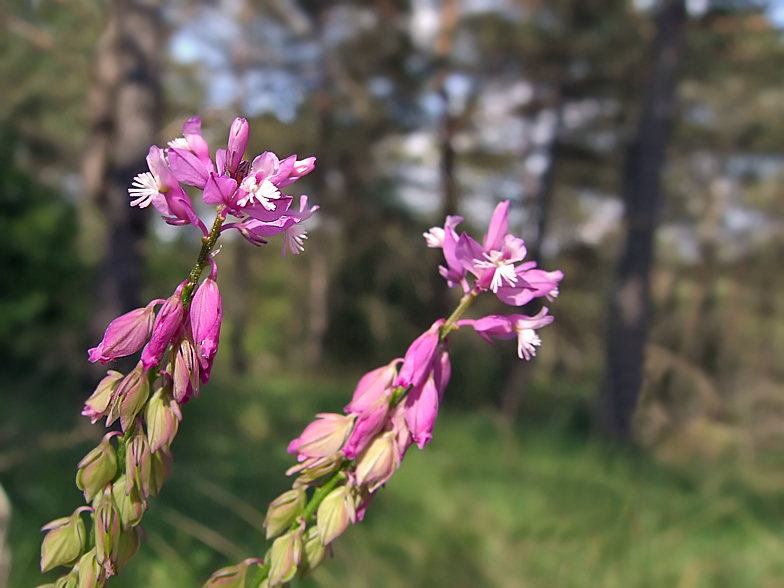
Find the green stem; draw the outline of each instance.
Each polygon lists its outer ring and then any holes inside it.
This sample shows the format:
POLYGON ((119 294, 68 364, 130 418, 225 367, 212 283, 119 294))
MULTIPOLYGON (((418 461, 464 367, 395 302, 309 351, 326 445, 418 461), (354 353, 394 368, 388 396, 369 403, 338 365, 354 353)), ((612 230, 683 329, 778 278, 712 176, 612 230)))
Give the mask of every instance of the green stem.
POLYGON ((458 306, 442 325, 439 332, 440 340, 443 341, 451 331, 457 329, 456 323, 479 294, 478 290, 472 290, 462 298, 458 306))
POLYGON ((183 288, 182 297, 185 307, 189 304, 192 298, 194 289, 204 268, 206 267, 210 255, 220 235, 220 230, 225 218, 222 207, 219 207, 218 212, 211 228, 209 235, 202 238, 202 246, 197 259, 196 263, 189 274, 186 286, 183 288))

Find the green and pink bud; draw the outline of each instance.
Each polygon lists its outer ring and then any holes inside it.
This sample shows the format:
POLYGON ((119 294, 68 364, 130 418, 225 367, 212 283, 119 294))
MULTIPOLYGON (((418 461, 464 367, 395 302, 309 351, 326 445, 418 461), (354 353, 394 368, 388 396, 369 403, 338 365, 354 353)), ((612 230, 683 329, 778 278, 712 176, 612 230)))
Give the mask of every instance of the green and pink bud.
POLYGON ((125 377, 116 390, 116 398, 107 419, 107 427, 119 417, 122 429, 125 433, 132 426, 137 416, 149 398, 150 388, 149 382, 143 366, 140 361, 135 368, 125 377))
POLYGON ((316 414, 318 419, 308 425, 300 436, 292 441, 289 445, 287 451, 298 456, 298 461, 302 462, 308 458, 319 458, 331 456, 341 449, 349 435, 354 421, 354 416, 329 413, 316 414))
POLYGON ((317 512, 317 526, 320 543, 324 546, 328 545, 345 531, 348 525, 356 522, 356 514, 353 487, 347 483, 329 492, 319 506, 317 512))
POLYGON ((161 448, 168 450, 170 445, 177 433, 179 424, 182 418, 180 406, 172 397, 167 387, 157 389, 147 404, 145 416, 147 427, 150 451, 154 452, 161 448))
POLYGON ((82 554, 87 536, 85 525, 80 513, 93 510, 89 507, 79 507, 71 516, 54 520, 40 529, 47 532, 41 546, 41 571, 45 572, 61 565, 72 565, 82 554))
POLYGON ((82 556, 78 564, 78 581, 77 588, 101 588, 105 583, 105 574, 102 566, 98 563, 96 555, 96 549, 93 548, 82 556))
POLYGON ((266 538, 269 539, 278 535, 292 525, 301 514, 304 509, 306 501, 306 495, 304 489, 300 488, 295 488, 284 493, 274 500, 269 506, 265 520, 264 525, 266 529, 266 538))
POLYGON ((122 525, 118 509, 113 499, 111 491, 107 491, 97 504, 95 512, 95 536, 96 558, 99 564, 104 567, 107 577, 114 575, 116 558, 119 547, 119 541, 122 530, 122 525))
POLYGON ((302 560, 303 548, 303 542, 304 520, 299 528, 294 530, 278 538, 273 542, 269 555, 270 569, 268 579, 269 586, 272 587, 278 586, 291 580, 295 575, 302 560))
POLYGON ((262 560, 255 558, 249 558, 236 565, 223 568, 213 573, 202 588, 245 588, 248 569, 251 564, 263 565, 262 560))
POLYGON ((303 540, 304 541, 302 559, 299 570, 301 576, 317 568, 324 560, 327 554, 331 552, 331 546, 323 546, 320 536, 318 526, 311 526, 306 530, 303 540))
POLYGON ((152 475, 152 460, 149 448, 148 440, 142 429, 141 423, 137 423, 136 428, 127 443, 126 448, 126 469, 125 473, 126 481, 126 494, 130 494, 134 487, 138 489, 140 493, 140 497, 145 501, 150 495, 152 475))
POLYGON ((113 480, 117 472, 118 466, 116 453, 110 441, 113 436, 118 436, 119 432, 110 432, 104 436, 100 444, 86 455, 79 463, 76 479, 76 486, 84 492, 85 500, 90 503, 95 496, 102 492, 107 484, 113 480))
POLYGON ((400 465, 399 452, 396 446, 395 433, 390 430, 373 439, 367 448, 357 457, 356 466, 356 483, 361 486, 367 486, 370 492, 374 492, 387 481, 400 465))
POLYGON ((121 373, 113 370, 109 370, 106 377, 101 380, 93 393, 85 403, 85 406, 81 414, 90 418, 93 424, 109 414, 111 404, 116 395, 115 393, 120 383, 125 376, 121 373))
POLYGON ((122 475, 112 486, 112 495, 120 517, 123 531, 127 531, 132 527, 138 525, 141 520, 146 509, 144 501, 142 500, 138 490, 135 486, 131 486, 129 493, 127 490, 126 476, 122 475))
POLYGON ((174 364, 174 372, 172 376, 172 386, 174 398, 181 405, 190 401, 191 397, 198 396, 199 389, 200 371, 200 365, 196 350, 192 342, 188 338, 184 338, 177 347, 174 364))

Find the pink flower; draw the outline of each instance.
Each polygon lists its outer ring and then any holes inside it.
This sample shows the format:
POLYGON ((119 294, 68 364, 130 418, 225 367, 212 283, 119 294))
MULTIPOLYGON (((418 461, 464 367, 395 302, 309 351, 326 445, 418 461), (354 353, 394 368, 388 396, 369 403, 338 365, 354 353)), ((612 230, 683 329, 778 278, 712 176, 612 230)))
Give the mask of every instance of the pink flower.
POLYGON ((201 383, 207 383, 214 358, 218 347, 222 317, 222 302, 217 283, 217 266, 214 260, 210 258, 212 269, 210 275, 204 280, 195 293, 190 309, 190 319, 193 338, 201 366, 201 383))
POLYGON ((550 301, 558 296, 558 284, 563 278, 563 273, 559 271, 548 272, 537 269, 532 269, 530 264, 523 264, 515 270, 520 281, 516 287, 499 287, 496 293, 499 299, 509 305, 520 306, 527 304, 532 299, 544 296, 550 301))
POLYGON ((178 180, 170 169, 164 157, 164 151, 153 145, 148 152, 147 160, 150 171, 140 174, 135 177, 129 193, 133 199, 130 205, 145 208, 151 204, 160 212, 167 223, 173 225, 181 225, 192 224, 200 228, 206 236, 207 229, 195 213, 191 201, 180 185, 178 180))
POLYGON ((109 324, 102 340, 98 346, 89 350, 89 359, 92 363, 98 361, 105 364, 115 359, 136 353, 145 343, 150 336, 155 315, 154 306, 163 302, 162 300, 154 300, 145 307, 131 311, 117 318, 109 324))
POLYGON ((458 284, 463 284, 465 292, 469 289, 465 279, 466 271, 456 254, 456 248, 459 237, 455 231, 455 227, 464 220, 459 216, 447 216, 444 227, 432 227, 429 232, 424 234, 428 247, 435 248, 442 248, 447 266, 439 266, 439 273, 447 280, 449 287, 453 287, 458 284))
POLYGON ((462 320, 457 322, 459 326, 472 326, 480 336, 492 344, 491 336, 499 340, 518 338, 518 356, 527 360, 536 355, 535 347, 541 345, 541 340, 534 330, 553 322, 553 317, 547 315, 548 310, 545 306, 535 317, 517 314, 507 316, 499 315, 492 315, 476 320, 462 320))
POLYGON ((166 300, 155 319, 150 340, 142 351, 141 360, 146 371, 158 364, 166 348, 182 327, 183 321, 183 310, 182 291, 187 281, 183 281, 177 288, 172 296, 166 300))

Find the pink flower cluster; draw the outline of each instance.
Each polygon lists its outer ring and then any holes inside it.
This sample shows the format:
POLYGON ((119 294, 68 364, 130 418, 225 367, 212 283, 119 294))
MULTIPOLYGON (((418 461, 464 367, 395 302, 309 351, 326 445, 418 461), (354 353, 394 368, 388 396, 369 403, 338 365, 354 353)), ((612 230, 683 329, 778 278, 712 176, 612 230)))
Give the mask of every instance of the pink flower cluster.
MULTIPOLYGON (((321 413, 288 445, 288 452, 297 455, 298 464, 288 470, 287 475, 298 474, 292 489, 270 503, 266 521, 268 539, 277 536, 261 567, 262 586, 279 586, 289 581, 297 571, 306 571, 320 564, 331 544, 349 525, 361 520, 370 501, 401 465, 409 447, 415 443, 421 450, 432 438, 435 421, 451 372, 447 341, 449 333, 461 325, 472 326, 485 340, 518 338, 518 356, 530 359, 541 342, 535 330, 552 322, 546 307, 533 318, 520 314, 488 316, 477 320, 458 320, 466 308, 481 292, 490 291, 507 304, 520 306, 537 297, 555 298, 562 273, 537 270, 534 262, 521 263, 527 253, 522 240, 508 234, 508 202, 501 202, 495 211, 482 245, 465 233, 458 236, 455 229, 461 217, 448 217, 444 227, 433 227, 425 236, 429 246, 443 248, 447 266, 439 269, 451 286, 462 285, 465 295, 457 311, 447 320, 439 319, 409 347, 404 357, 368 373, 361 378, 343 414, 321 413), (316 525, 308 528, 309 518, 315 510, 316 525), (308 505, 306 488, 315 488, 308 505), (469 274, 474 276, 473 285, 468 282, 469 274)), ((224 574, 244 574, 242 565, 219 571, 205 584, 205 588, 217 587, 224 574)))
MULTIPOLYGON (((481 245, 466 233, 458 235, 455 229, 463 219, 458 216, 448 216, 443 227, 433 227, 424 235, 429 247, 443 249, 446 265, 438 269, 451 288, 461 284, 465 293, 477 294, 486 291, 491 291, 504 303, 514 306, 523 306, 535 298, 546 297, 549 301, 558 296, 558 285, 564 274, 560 271, 548 272, 538 269, 535 261, 522 262, 527 253, 523 240, 508 233, 508 200, 497 204, 486 235, 481 245), (473 285, 469 284, 468 278, 469 274, 474 276, 473 285)), ((492 343, 491 337, 502 339, 518 338, 518 356, 527 360, 536 355, 534 348, 542 343, 535 330, 552 322, 553 318, 547 315, 548 309, 544 308, 534 317, 518 314, 488 316, 478 320, 459 320, 457 326, 471 326, 486 340, 492 343)))
POLYGON ((141 352, 139 361, 127 375, 111 369, 86 401, 82 414, 94 423, 105 418, 106 428, 118 421, 122 432, 112 431, 79 463, 76 482, 90 506, 78 508, 71 516, 46 525, 41 560, 42 572, 63 564, 73 569, 56 584, 101 588, 108 577, 117 573, 138 550, 141 534, 139 525, 150 498, 159 494, 171 466, 170 448, 182 419, 181 407, 199 393, 199 386, 208 382, 218 348, 223 314, 222 300, 217 281, 218 269, 211 252, 223 230, 235 229, 254 245, 265 244, 268 237, 285 232, 283 255, 287 246, 294 253, 302 252, 305 233, 300 224, 318 208, 308 208, 306 195, 301 197, 299 210, 290 210, 293 198, 279 192, 313 169, 315 158, 298 161, 294 155, 283 160, 267 151, 250 162, 242 161, 248 140, 248 122, 238 118, 231 127, 227 149, 217 150, 214 163, 200 131, 202 121, 196 116, 185 123, 182 138, 170 142, 167 150, 152 146, 147 157, 150 171, 137 176, 130 191, 132 206, 146 207, 152 204, 171 225, 194 224, 204 233, 200 255, 188 279, 180 283, 168 299, 156 299, 111 321, 100 344, 88 351, 90 361, 104 364, 141 352), (217 216, 210 231, 198 217, 182 183, 203 190, 203 203, 217 206, 217 216), (89 511, 93 524, 89 542, 82 515, 89 511), (198 285, 199 276, 208 265, 210 274, 198 285), (237 222, 225 223, 228 214, 237 222))
POLYGON ((243 160, 249 137, 249 125, 245 119, 236 118, 230 129, 227 148, 217 150, 214 162, 210 157, 209 148, 201 133, 201 118, 192 116, 183 126, 183 137, 170 141, 166 150, 152 145, 147 157, 149 171, 137 176, 130 191, 133 206, 146 207, 151 204, 160 212, 167 223, 174 225, 194 224, 207 236, 209 231, 196 214, 193 205, 181 184, 193 186, 203 191, 202 199, 205 204, 218 206, 224 219, 229 214, 239 220, 223 225, 222 230, 234 229, 254 245, 266 244, 269 237, 284 233, 285 240, 282 252, 285 256, 286 245, 294 255, 303 251, 303 239, 307 238, 301 222, 311 217, 318 207, 308 207, 307 195, 300 198, 299 210, 290 208, 294 198, 279 191, 314 170, 315 157, 297 160, 295 154, 280 161, 273 152, 264 152, 249 162, 243 160))

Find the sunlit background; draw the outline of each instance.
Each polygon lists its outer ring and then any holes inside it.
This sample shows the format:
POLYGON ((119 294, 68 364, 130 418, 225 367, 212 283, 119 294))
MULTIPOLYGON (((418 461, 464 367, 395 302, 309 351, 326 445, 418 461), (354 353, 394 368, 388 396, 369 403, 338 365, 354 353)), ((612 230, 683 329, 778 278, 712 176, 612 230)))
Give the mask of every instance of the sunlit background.
MULTIPOLYGON (((480 238, 497 202, 510 199, 511 226, 544 269, 565 271, 560 297, 548 305, 556 321, 540 332, 543 343, 533 362, 520 362, 513 341, 490 346, 468 331, 452 336, 453 375, 430 446, 410 450, 404 464, 370 506, 366 519, 334 543, 334 558, 298 585, 326 587, 784 587, 784 273, 784 1, 702 0, 6 0, 0 7, 0 588, 31 588, 57 577, 39 573, 40 527, 84 502, 73 482, 77 463, 103 434, 78 413, 102 373, 86 360, 111 318, 151 299, 168 297, 196 260, 200 234, 192 227, 169 227, 151 209, 129 216, 125 191, 152 143, 164 146, 197 113, 212 149, 223 146, 233 117, 250 119, 250 157, 264 151, 317 157, 317 170, 285 191, 320 204, 303 255, 281 258, 279 239, 260 249, 227 234, 218 258, 226 319, 212 380, 184 410, 172 476, 144 519, 145 541, 139 554, 110 587, 199 587, 216 568, 267 552, 262 523, 268 502, 289 486, 287 445, 318 412, 342 411, 360 375, 403 354, 410 341, 458 302, 438 276, 439 252, 427 249, 422 233, 451 213, 465 216, 465 228, 480 238), (650 316, 636 363, 611 317, 623 300, 621 258, 639 275, 650 275, 650 316), (607 386, 612 359, 641 380, 623 393, 639 399, 635 413, 624 418, 607 386), (628 226, 653 230, 653 260, 629 250, 628 226), (635 162, 652 170, 661 182, 640 182, 635 162), (645 203, 652 192, 658 199, 647 213, 624 215, 645 203), (682 27, 656 18, 680 9, 682 27)), ((471 311, 477 316, 510 311, 491 296, 471 311)), ((197 209, 209 224, 212 211, 197 209)))

